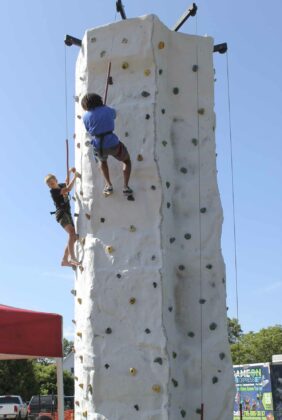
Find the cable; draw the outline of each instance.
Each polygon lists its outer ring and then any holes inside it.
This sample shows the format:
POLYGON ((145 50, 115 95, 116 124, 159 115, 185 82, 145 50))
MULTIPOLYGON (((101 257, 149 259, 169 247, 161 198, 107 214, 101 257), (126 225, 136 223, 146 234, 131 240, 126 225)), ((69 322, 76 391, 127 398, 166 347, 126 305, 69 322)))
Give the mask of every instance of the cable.
POLYGON ((67 185, 69 182, 69 150, 68 139, 69 135, 68 130, 68 103, 67 84, 67 57, 66 46, 65 44, 64 51, 64 72, 65 90, 64 94, 65 98, 65 128, 66 140, 65 138, 66 146, 66 167, 67 173, 66 177, 67 181, 67 185))

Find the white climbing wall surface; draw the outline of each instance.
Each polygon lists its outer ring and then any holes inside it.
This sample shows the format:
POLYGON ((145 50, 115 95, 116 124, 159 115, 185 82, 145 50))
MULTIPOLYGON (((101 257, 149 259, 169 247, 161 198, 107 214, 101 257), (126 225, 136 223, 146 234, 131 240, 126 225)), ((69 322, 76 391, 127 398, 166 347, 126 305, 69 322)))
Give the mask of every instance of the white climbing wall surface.
POLYGON ((73 293, 75 297, 75 419, 154 420, 200 419, 201 404, 204 403, 204 420, 231 420, 234 394, 232 363, 230 357, 227 332, 225 269, 220 247, 222 211, 216 179, 215 128, 213 85, 213 39, 172 32, 152 15, 103 26, 86 32, 77 62, 76 75, 76 167, 83 177, 77 181, 75 197, 75 217, 79 240, 78 249, 83 268, 77 272, 73 293), (133 168, 130 184, 135 193, 135 201, 128 201, 122 194, 123 186, 121 164, 109 157, 109 165, 115 193, 106 199, 102 194, 103 181, 81 119, 83 112, 80 102, 84 94, 94 92, 104 95, 109 59, 112 64, 113 85, 109 87, 107 104, 117 109, 116 133, 127 146, 131 156, 133 168))

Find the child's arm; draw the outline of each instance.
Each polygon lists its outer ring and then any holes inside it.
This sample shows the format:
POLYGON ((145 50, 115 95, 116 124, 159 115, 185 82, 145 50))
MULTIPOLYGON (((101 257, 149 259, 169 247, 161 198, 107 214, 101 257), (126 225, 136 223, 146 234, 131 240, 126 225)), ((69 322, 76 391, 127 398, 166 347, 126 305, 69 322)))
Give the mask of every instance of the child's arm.
POLYGON ((75 168, 71 168, 69 172, 71 173, 72 171, 74 174, 74 178, 65 186, 67 187, 62 188, 60 192, 61 195, 68 194, 66 193, 70 192, 74 185, 76 178, 79 177, 79 173, 77 172, 75 168))

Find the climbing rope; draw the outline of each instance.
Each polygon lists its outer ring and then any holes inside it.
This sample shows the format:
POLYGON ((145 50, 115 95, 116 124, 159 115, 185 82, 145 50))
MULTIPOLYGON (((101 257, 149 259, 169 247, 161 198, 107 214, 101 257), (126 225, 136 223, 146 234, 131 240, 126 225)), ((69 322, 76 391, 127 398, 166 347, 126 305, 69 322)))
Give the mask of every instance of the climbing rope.
MULTIPOLYGON (((199 101, 199 75, 198 71, 199 67, 198 38, 196 38, 196 64, 197 68, 196 75, 197 106, 197 133, 198 145, 197 149, 198 153, 198 203, 199 225, 199 249, 200 253, 199 258, 199 297, 199 301, 202 302, 203 296, 202 273, 202 233, 201 206, 201 164, 200 131, 200 120, 198 111, 200 106, 199 101)), ((203 378, 203 306, 200 302, 200 373, 201 395, 201 420, 204 420, 204 411, 203 378)), ((196 36, 198 36, 198 19, 196 14, 195 24, 196 36)))
MULTIPOLYGON (((108 91, 108 87, 113 84, 113 80, 111 76, 111 61, 109 61, 107 75, 105 90, 104 97, 104 103, 106 106, 108 91)), ((110 54, 110 59, 112 56, 114 41, 114 33, 112 36, 112 40, 110 54)), ((115 20, 116 22, 117 13, 116 11, 115 14, 115 20)))
POLYGON ((65 83, 64 84, 65 90, 64 94, 65 98, 65 127, 66 141, 65 139, 66 147, 66 167, 67 175, 66 174, 67 185, 69 182, 69 151, 68 136, 69 138, 68 131, 68 103, 67 84, 67 59, 66 44, 64 47, 64 79, 65 83))
MULTIPOLYGON (((232 203, 233 232, 234 254, 234 261, 235 279, 236 301, 236 312, 237 322, 239 325, 239 301, 238 278, 237 250, 237 236, 235 204, 235 198, 234 175, 234 166, 233 149, 233 145, 231 109, 230 81, 229 63, 228 54, 227 50, 226 57, 226 68, 227 90, 228 112, 229 134, 230 159, 231 177, 232 203)), ((240 420, 243 420, 243 415, 241 399, 240 388, 239 386, 239 398, 240 420)), ((238 353, 239 365, 241 365, 241 355, 240 338, 238 338, 238 353)))

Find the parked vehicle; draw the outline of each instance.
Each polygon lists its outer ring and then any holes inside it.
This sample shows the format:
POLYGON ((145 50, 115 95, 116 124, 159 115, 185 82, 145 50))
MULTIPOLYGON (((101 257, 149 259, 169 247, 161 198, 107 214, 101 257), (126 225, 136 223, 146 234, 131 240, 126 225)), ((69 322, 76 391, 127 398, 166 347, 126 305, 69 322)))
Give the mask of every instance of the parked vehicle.
MULTIPOLYGON (((57 412, 57 395, 34 395, 30 400, 28 407, 28 420, 35 420, 38 415, 41 414, 51 415, 51 416, 57 412)), ((74 409, 74 396, 64 396, 64 404, 65 416, 66 412, 73 413, 74 409)))
POLYGON ((27 418, 27 406, 20 396, 12 395, 6 395, 4 396, 0 396, 0 420, 5 419, 23 419, 27 418))

